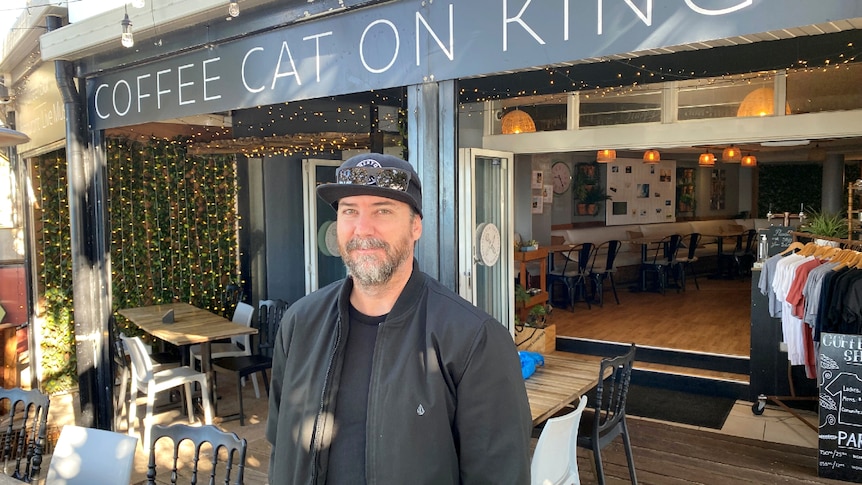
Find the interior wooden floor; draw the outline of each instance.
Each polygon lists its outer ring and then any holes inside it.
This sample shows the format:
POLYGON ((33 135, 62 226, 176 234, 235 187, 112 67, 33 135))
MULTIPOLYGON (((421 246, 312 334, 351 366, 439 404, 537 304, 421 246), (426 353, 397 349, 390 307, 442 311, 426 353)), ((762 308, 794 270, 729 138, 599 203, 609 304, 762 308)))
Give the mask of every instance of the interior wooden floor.
POLYGON ((616 283, 620 304, 615 304, 608 281, 605 286, 603 307, 593 304, 589 309, 584 301, 577 302, 573 309, 554 308, 549 318, 556 326, 557 336, 574 337, 593 340, 624 343, 634 342, 639 346, 712 354, 748 357, 750 353, 750 301, 751 277, 732 279, 709 279, 704 276, 698 276, 700 290, 696 289, 693 281, 690 277, 685 292, 669 289, 664 295, 653 292, 636 292, 630 290, 631 282, 616 283))

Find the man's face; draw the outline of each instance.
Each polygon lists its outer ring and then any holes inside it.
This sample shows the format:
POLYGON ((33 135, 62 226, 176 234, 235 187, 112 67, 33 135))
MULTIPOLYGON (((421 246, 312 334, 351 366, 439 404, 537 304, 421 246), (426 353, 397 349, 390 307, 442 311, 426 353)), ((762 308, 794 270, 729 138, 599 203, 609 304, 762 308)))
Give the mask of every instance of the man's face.
MULTIPOLYGON (((388 283, 397 271, 404 271, 405 261, 412 260, 412 253, 415 241, 421 236, 421 219, 414 214, 408 204, 383 197, 363 195, 342 198, 338 203, 337 218, 337 234, 340 253, 350 273, 358 284, 365 286, 376 286, 388 283)), ((413 271, 411 265, 406 271, 413 271)))

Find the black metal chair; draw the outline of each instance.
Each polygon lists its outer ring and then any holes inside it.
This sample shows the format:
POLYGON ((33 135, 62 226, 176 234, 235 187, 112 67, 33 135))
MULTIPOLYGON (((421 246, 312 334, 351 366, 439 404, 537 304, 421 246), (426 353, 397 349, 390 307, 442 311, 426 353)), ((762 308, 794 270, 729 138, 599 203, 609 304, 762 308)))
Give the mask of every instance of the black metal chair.
POLYGON ((757 258, 755 243, 757 230, 750 229, 737 237, 737 242, 732 255, 733 266, 737 275, 743 277, 751 274, 751 270, 757 258))
POLYGON ((646 279, 647 275, 651 274, 655 274, 656 285, 660 293, 664 294, 668 284, 668 276, 675 276, 672 271, 673 265, 682 237, 675 234, 667 236, 656 242, 652 257, 641 263, 640 272, 640 276, 643 283, 646 279))
POLYGON ((683 242, 683 244, 687 250, 685 256, 675 258, 673 265, 675 273, 683 291, 686 289, 686 284, 687 272, 693 276, 696 287, 699 291, 699 285, 697 279, 697 274, 693 265, 699 259, 695 254, 701 239, 701 233, 690 233, 683 242))
POLYGON ((261 372, 267 395, 269 394, 269 382, 266 371, 272 368, 272 350, 276 335, 284 313, 288 307, 288 302, 278 300, 261 300, 259 307, 259 318, 257 348, 251 355, 245 355, 217 358, 212 361, 212 368, 218 372, 234 374, 237 380, 237 389, 240 425, 244 427, 244 415, 242 391, 242 381, 248 377, 261 372))
POLYGON ((171 426, 153 425, 152 432, 152 444, 149 449, 149 455, 147 477, 147 485, 155 485, 164 481, 156 482, 157 474, 157 445, 160 439, 167 438, 173 441, 173 451, 170 467, 164 470, 170 472, 170 484, 185 483, 223 483, 227 485, 242 485, 244 481, 244 471, 246 464, 247 442, 245 438, 240 438, 234 433, 223 431, 212 425, 195 427, 182 424, 176 424, 171 426), (190 461, 180 462, 180 449, 182 442, 189 440, 193 445, 194 455, 190 461), (201 450, 210 449, 209 460, 205 460, 208 455, 201 450), (206 473, 208 479, 198 478, 206 473), (180 474, 188 478, 180 481, 180 474), (202 446, 208 442, 211 448, 202 446), (201 463, 208 463, 204 468, 201 463), (220 454, 220 450, 224 450, 224 454, 220 454))
POLYGON ((239 284, 233 283, 228 283, 225 287, 222 297, 221 308, 223 316, 228 319, 232 319, 234 311, 237 305, 237 303, 244 300, 244 290, 239 284))
POLYGON ((594 293, 594 298, 601 308, 603 301, 604 283, 605 279, 609 280, 615 301, 619 305, 619 301, 613 276, 616 271, 615 263, 616 257, 621 247, 621 241, 617 240, 610 240, 601 244, 596 247, 594 255, 589 271, 589 275, 593 283, 594 293), (596 264, 604 254, 604 264, 597 268, 596 264))
POLYGON ((604 485, 605 479, 600 449, 607 447, 617 436, 622 436, 631 481, 632 485, 637 483, 629 433, 626 422, 625 407, 635 356, 636 345, 632 343, 628 352, 622 356, 602 359, 600 366, 595 402, 585 410, 578 432, 577 443, 579 447, 590 449, 593 453, 598 483, 604 485))
POLYGON ((24 482, 38 482, 46 444, 47 422, 50 402, 48 397, 37 390, 24 390, 20 388, 0 389, 0 422, 6 425, 2 439, 1 459, 3 463, 3 473, 24 482), (14 461, 14 468, 10 467, 14 461))
POLYGON ((582 243, 573 247, 568 251, 564 255, 565 262, 560 270, 553 269, 548 272, 548 286, 553 293, 554 285, 562 280, 566 286, 568 299, 566 309, 570 303, 573 308, 580 295, 587 304, 588 308, 591 308, 587 290, 587 278, 589 274, 588 270, 593 253, 593 243, 582 243))

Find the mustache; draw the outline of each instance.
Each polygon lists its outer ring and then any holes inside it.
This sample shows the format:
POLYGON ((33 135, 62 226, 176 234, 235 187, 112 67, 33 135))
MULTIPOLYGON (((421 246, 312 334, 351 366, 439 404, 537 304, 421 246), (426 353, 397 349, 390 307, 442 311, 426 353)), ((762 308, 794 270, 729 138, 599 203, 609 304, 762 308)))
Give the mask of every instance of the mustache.
POLYGON ((382 240, 375 238, 353 238, 346 243, 346 251, 356 250, 377 249, 387 249, 388 245, 382 240))

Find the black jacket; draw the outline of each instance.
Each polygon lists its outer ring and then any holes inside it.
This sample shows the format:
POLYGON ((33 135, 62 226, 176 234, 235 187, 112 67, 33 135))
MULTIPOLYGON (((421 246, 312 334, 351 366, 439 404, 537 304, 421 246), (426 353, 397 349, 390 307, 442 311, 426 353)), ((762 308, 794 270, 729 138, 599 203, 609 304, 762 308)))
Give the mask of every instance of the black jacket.
MULTIPOLYGON (((366 477, 368 484, 390 485, 403 484, 529 484, 530 474, 529 446, 532 421, 517 352, 510 334, 501 324, 413 266, 415 271, 377 335, 369 393, 367 424, 366 477)), ((325 484, 328 443, 332 430, 331 409, 338 389, 352 280, 348 278, 312 293, 292 305, 282 321, 275 347, 266 436, 273 446, 270 467, 270 484, 325 484)))

